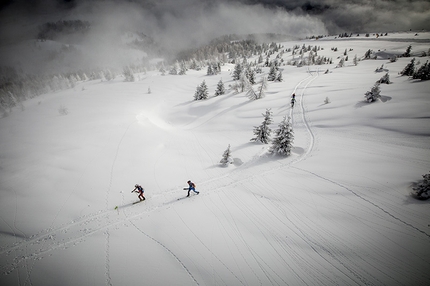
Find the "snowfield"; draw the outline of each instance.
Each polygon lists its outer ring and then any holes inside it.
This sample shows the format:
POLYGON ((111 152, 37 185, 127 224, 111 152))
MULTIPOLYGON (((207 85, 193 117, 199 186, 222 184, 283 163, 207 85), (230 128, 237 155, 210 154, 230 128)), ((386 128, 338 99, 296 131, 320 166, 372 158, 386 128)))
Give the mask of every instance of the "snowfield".
MULTIPOLYGON (((333 64, 318 66, 281 66, 284 82, 270 82, 264 99, 250 101, 245 92, 236 94, 231 89, 234 64, 223 64, 221 74, 207 77, 206 70, 188 70, 186 75, 162 75, 157 70, 135 75, 136 82, 126 82, 121 76, 109 82, 99 80, 79 82, 75 88, 32 98, 0 120, 0 285, 428 285, 430 278, 430 201, 419 201, 411 196, 412 185, 430 170, 430 82, 412 80, 398 74, 412 58, 400 58, 392 64, 388 59, 392 55, 401 55, 411 44, 413 56, 423 64, 430 58, 417 56, 430 49, 430 33, 400 33, 381 37, 325 38, 281 43, 284 49, 303 44, 324 48, 318 54, 333 57, 333 64), (267 107, 273 112, 273 132, 284 116, 291 116, 295 138, 292 154, 287 157, 268 155, 269 144, 251 142, 254 127, 260 125, 267 107), (392 84, 381 84, 381 99, 371 104, 364 101, 364 94, 387 72, 374 72, 382 65, 388 70, 392 84), (195 89, 204 79, 209 89, 209 100, 193 101, 195 89), (352 62, 354 55, 362 57, 369 48, 377 52, 378 59, 360 61, 356 67, 352 62), (137 183, 145 188, 146 201, 132 206, 138 197, 130 192, 137 183), (219 162, 230 143, 234 163, 222 168, 219 162), (188 179, 194 181, 201 194, 185 198, 188 179), (227 93, 214 98, 215 87, 220 79, 224 81, 227 93), (345 67, 335 68, 346 48, 349 57, 345 67), (290 95, 296 93, 296 106, 290 108, 290 95)), ((284 54, 285 63, 293 57, 291 52, 284 54)))

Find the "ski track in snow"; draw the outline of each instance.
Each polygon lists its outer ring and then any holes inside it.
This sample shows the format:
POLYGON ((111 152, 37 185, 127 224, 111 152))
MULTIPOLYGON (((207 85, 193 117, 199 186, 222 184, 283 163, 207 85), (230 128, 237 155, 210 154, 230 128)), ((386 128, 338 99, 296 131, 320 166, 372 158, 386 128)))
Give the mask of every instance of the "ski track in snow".
MULTIPOLYGON (((108 209, 110 188, 113 180, 115 163, 119 152, 121 143, 130 127, 134 122, 127 126, 118 144, 111 168, 111 174, 108 191, 106 195, 106 209, 85 216, 56 228, 51 227, 41 231, 37 234, 20 242, 16 240, 14 244, 0 247, 0 254, 3 258, 0 270, 2 275, 8 275, 16 270, 19 285, 33 285, 31 281, 31 272, 36 262, 56 250, 66 249, 85 241, 85 238, 103 230, 106 240, 105 244, 106 260, 105 265, 106 285, 112 285, 110 270, 110 237, 109 228, 128 221, 137 230, 156 244, 165 249, 189 276, 194 285, 200 285, 190 269, 170 248, 141 229, 134 221, 148 213, 176 202, 176 190, 167 191, 163 194, 170 199, 158 205, 140 208, 138 214, 127 214, 127 210, 133 210, 137 208, 130 204, 120 206, 118 210, 108 209), (27 271, 25 281, 21 280, 20 267, 27 271)), ((299 97, 300 101, 295 106, 301 109, 290 108, 289 114, 294 124, 294 115, 300 115, 309 137, 309 141, 306 151, 295 159, 281 163, 276 167, 267 169, 260 173, 243 176, 240 171, 242 167, 250 167, 259 159, 262 154, 256 154, 255 159, 245 163, 240 167, 231 172, 200 183, 204 188, 212 191, 199 196, 213 195, 228 187, 234 187, 250 180, 258 180, 258 177, 273 173, 282 169, 290 168, 310 174, 345 190, 354 195, 369 206, 405 225, 412 230, 430 237, 427 232, 405 221, 346 186, 331 179, 293 165, 305 159, 311 154, 315 144, 315 138, 305 112, 305 91, 319 76, 319 70, 314 72, 309 71, 309 75, 295 86, 294 93, 301 89, 299 97), (227 183, 222 179, 229 177, 233 179, 227 183)), ((349 260, 337 245, 342 245, 347 247, 349 251, 359 257, 357 252, 340 241, 335 236, 316 224, 308 226, 311 228, 317 228, 321 234, 310 236, 296 225, 287 215, 279 216, 265 204, 269 204, 279 213, 285 213, 284 208, 275 201, 261 197, 266 203, 262 203, 263 207, 296 235, 301 238, 317 254, 330 265, 349 278, 352 283, 361 284, 373 284, 361 273, 365 273, 375 281, 379 280, 362 268, 358 270, 349 266, 349 260)), ((259 270, 272 285, 280 284, 273 280, 274 275, 283 283, 288 284, 271 266, 266 263, 245 239, 235 221, 234 215, 225 207, 220 213, 234 224, 237 237, 253 258, 253 262, 259 266, 259 270)), ((198 237, 182 218, 180 218, 189 231, 215 259, 235 277, 238 283, 247 285, 247 277, 242 273, 236 273, 215 254, 206 243, 198 237)), ((311 267, 311 263, 295 251, 280 237, 273 238, 279 245, 270 245, 275 252, 280 248, 299 264, 305 267, 311 267)), ((274 234, 263 218, 253 217, 256 229, 260 229, 263 238, 274 234)), ((234 193, 227 199, 237 206, 238 211, 248 214, 253 212, 250 207, 236 199, 234 193)), ((320 271, 318 275, 314 274, 313 279, 323 284, 328 281, 338 284, 328 274, 320 271)), ((262 279, 256 271, 245 258, 246 254, 237 246, 240 255, 261 285, 263 285, 262 279)), ((192 142, 209 156, 208 152, 196 138, 192 142)), ((303 284, 308 284, 301 277, 303 273, 294 272, 295 277, 301 280, 303 284)), ((15 225, 17 208, 15 214, 14 228, 6 223, 15 235, 14 229, 20 231, 15 225)), ((280 253, 278 258, 285 266, 289 266, 280 253)), ((193 127, 201 126, 210 118, 193 127)), ((197 155, 201 158, 202 154, 197 151, 197 155)), ((229 231, 225 230, 226 235, 230 235, 229 231)), ((235 246, 239 245, 234 241, 235 246)))

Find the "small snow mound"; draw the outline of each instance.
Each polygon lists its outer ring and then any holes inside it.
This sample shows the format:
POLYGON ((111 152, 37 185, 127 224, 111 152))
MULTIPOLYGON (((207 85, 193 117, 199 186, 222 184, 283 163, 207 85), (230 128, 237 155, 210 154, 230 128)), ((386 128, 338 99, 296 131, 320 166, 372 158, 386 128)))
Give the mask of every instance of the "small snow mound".
POLYGON ((243 161, 239 158, 233 158, 233 163, 235 166, 239 166, 243 164, 243 161))
POLYGON ((386 60, 394 58, 399 56, 401 54, 399 53, 384 51, 377 51, 373 53, 375 55, 377 59, 384 59, 386 60))

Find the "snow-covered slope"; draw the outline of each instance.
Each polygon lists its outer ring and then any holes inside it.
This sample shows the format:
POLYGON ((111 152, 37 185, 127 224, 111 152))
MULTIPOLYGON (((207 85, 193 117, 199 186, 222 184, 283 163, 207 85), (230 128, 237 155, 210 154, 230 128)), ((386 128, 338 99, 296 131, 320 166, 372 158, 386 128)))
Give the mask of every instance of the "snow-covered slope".
MULTIPOLYGON (((109 82, 93 81, 81 82, 73 89, 35 97, 0 120, 0 285, 394 285, 426 285, 429 280, 430 252, 430 213, 428 201, 418 201, 410 196, 411 185, 430 169, 430 97, 430 82, 413 81, 398 75, 411 58, 402 58, 392 64, 386 59, 360 61, 356 67, 352 62, 353 55, 362 56, 369 49, 400 55, 410 43, 414 52, 427 51, 429 35, 420 33, 421 40, 417 42, 414 34, 401 34, 379 39, 327 39, 281 43, 286 48, 297 44, 318 45, 325 48, 318 53, 333 58, 334 65, 300 67, 282 66, 284 82, 270 82, 265 98, 251 102, 244 93, 213 96, 217 82, 222 78, 226 87, 232 84, 233 64, 223 65, 221 75, 207 76, 205 71, 190 70, 183 76, 161 75, 157 71, 137 75, 138 81, 126 84, 121 77, 109 82), (267 108, 272 109, 275 129, 284 116, 292 116, 295 139, 292 155, 287 158, 267 154, 268 145, 251 142, 254 127, 259 125, 267 108), (381 85, 381 100, 371 104, 364 103, 364 95, 383 74, 373 72, 384 63, 393 85, 381 85), (192 101, 196 88, 204 79, 207 83, 211 97, 203 101, 192 101), (137 182, 145 188, 146 202, 134 205, 137 195, 129 193, 137 182), (221 168, 219 161, 230 143, 235 164, 221 168), (195 181, 200 194, 184 199, 187 180, 195 181), (346 48, 350 59, 343 68, 334 68, 346 48), (297 102, 293 110, 289 106, 290 97, 295 91, 297 102)), ((285 53, 285 62, 293 56, 285 53)), ((418 58, 423 63, 429 58, 418 58)))

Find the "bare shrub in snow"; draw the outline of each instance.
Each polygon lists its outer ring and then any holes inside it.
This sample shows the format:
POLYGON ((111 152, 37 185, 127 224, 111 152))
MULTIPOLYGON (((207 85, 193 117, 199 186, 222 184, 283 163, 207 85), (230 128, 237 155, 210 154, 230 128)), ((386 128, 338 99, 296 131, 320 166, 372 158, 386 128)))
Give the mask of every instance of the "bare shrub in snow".
POLYGON ((59 114, 62 115, 67 115, 69 112, 67 108, 65 106, 61 105, 58 110, 59 114))
POLYGON ((428 199, 430 194, 430 172, 429 174, 422 175, 423 179, 420 183, 418 183, 416 187, 412 188, 416 191, 416 196, 420 199, 428 199))

